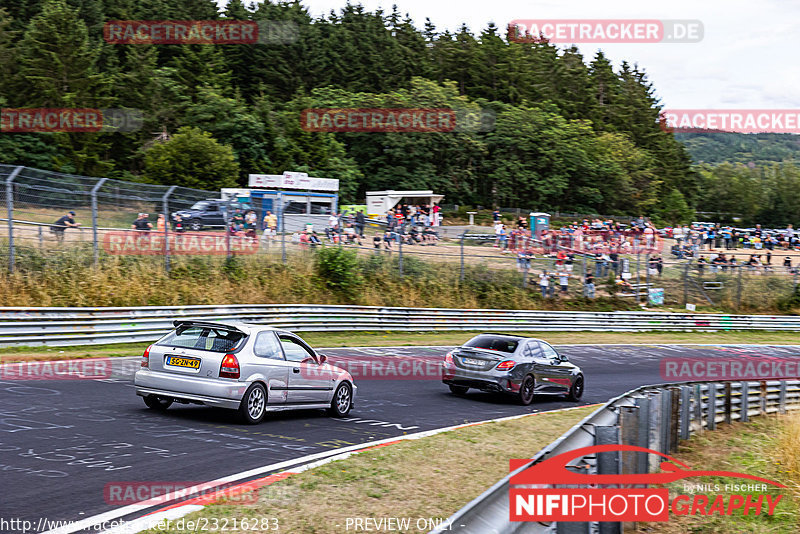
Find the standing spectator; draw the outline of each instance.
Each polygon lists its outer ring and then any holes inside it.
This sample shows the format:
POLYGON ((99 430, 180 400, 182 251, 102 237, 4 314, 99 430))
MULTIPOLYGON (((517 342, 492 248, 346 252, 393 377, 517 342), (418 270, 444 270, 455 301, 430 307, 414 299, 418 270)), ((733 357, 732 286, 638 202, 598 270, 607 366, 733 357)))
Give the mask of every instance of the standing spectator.
POLYGON ((57 242, 63 243, 64 239, 65 231, 68 227, 78 227, 81 225, 75 222, 74 217, 77 214, 73 211, 70 211, 60 218, 50 227, 50 231, 55 235, 57 242))
POLYGON ((584 296, 590 299, 595 299, 595 279, 591 272, 587 272, 585 277, 584 288, 584 296))
POLYGON ((262 221, 264 227, 262 237, 263 239, 268 240, 272 238, 276 235, 277 225, 277 216, 268 209, 262 221))
POLYGON ((561 294, 567 296, 568 292, 569 275, 565 272, 561 272, 559 275, 559 282, 561 294))
POLYGON ((682 226, 680 225, 676 225, 675 229, 673 231, 673 237, 675 240, 677 245, 681 244, 684 238, 684 230, 682 226))
POLYGON ((139 213, 137 218, 131 226, 132 229, 139 231, 149 232, 153 226, 148 220, 148 213, 139 213))
POLYGON ((702 275, 704 272, 705 267, 708 263, 706 259, 703 255, 700 255, 700 256, 697 261, 697 268, 698 274, 702 275))
POLYGON ((178 233, 183 233, 185 230, 181 216, 176 214, 174 217, 174 231, 178 233))
POLYGON ((501 219, 501 217, 500 212, 498 208, 495 208, 492 215, 495 227, 500 223, 501 219))
POLYGON ((783 266, 786 270, 788 274, 792 272, 792 265, 791 258, 788 256, 784 257, 783 266))
POLYGON ((432 215, 433 213, 432 222, 432 226, 439 226, 440 224, 440 215, 441 207, 437 204, 439 203, 435 203, 432 207, 432 215))
POLYGON ((791 247, 791 244, 794 236, 793 225, 788 223, 786 230, 784 232, 784 240, 783 238, 784 249, 787 250, 791 247))
POLYGON ((164 233, 165 229, 165 218, 164 214, 159 214, 157 218, 156 228, 159 233, 164 233))
POLYGON ((255 211, 249 210, 244 217, 245 228, 248 230, 255 230, 256 228, 257 217, 255 211))
POLYGON ((549 276, 547 271, 543 271, 539 276, 539 282, 541 293, 543 298, 546 298, 549 285, 549 276))
POLYGON ((365 215, 362 211, 358 211, 355 216, 355 227, 358 234, 362 239, 364 236, 364 230, 366 219, 365 215))

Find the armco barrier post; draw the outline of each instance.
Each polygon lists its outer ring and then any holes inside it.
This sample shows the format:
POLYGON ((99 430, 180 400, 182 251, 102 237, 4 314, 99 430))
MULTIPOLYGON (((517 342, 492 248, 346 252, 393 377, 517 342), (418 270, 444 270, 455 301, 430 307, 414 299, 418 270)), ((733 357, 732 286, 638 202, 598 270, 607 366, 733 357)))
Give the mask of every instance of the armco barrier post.
POLYGON ((93 251, 94 265, 96 268, 99 264, 99 254, 98 231, 98 226, 97 217, 98 213, 97 200, 97 193, 102 185, 107 181, 107 178, 100 178, 91 191, 92 228, 93 242, 93 251))
POLYGON ((724 391, 725 391, 724 404, 724 419, 726 424, 730 425, 732 422, 732 384, 729 382, 725 382, 724 391))
MULTIPOLYGON (((635 404, 639 412, 638 417, 637 441, 635 445, 649 449, 650 407, 651 403, 649 398, 645 397, 635 399, 635 404)), ((636 465, 636 472, 640 474, 644 474, 648 472, 648 454, 641 453, 636 455, 637 460, 636 465)))
POLYGON ((660 392, 660 405, 659 409, 660 413, 658 430, 659 434, 659 451, 666 455, 670 452, 670 433, 672 414, 672 390, 665 389, 660 392))
POLYGON ((716 417, 717 395, 717 384, 712 382, 708 384, 707 421, 707 430, 716 430, 716 417))
POLYGON ((177 186, 172 185, 162 197, 162 208, 164 213, 165 225, 164 223, 165 261, 165 271, 169 272, 171 267, 170 260, 170 255, 169 232, 171 221, 168 199, 177 186))
MULTIPOLYGON (((639 417, 641 411, 638 406, 621 406, 619 415, 620 435, 620 443, 624 445, 639 446, 639 417)), ((627 451, 622 453, 621 470, 622 474, 637 474, 637 459, 644 454, 627 451)))
POLYGON ((673 452, 677 450, 679 441, 680 405, 680 395, 681 389, 677 387, 669 388, 670 394, 670 400, 671 404, 669 416, 669 435, 668 444, 669 450, 673 452))
POLYGON ((680 424, 679 439, 684 440, 689 439, 691 430, 690 420, 691 416, 691 396, 692 390, 691 386, 681 386, 680 391, 680 424))
POLYGON ((741 383, 741 391, 740 406, 739 419, 741 422, 745 422, 749 421, 749 384, 746 380, 741 383))
POLYGON ((761 381, 760 384, 759 398, 760 404, 760 414, 764 416, 767 412, 767 385, 766 381, 761 381))
POLYGON ((703 420, 702 403, 702 386, 699 384, 695 384, 694 389, 694 419, 696 422, 698 431, 701 432, 704 430, 703 420))
MULTIPOLYGON (((621 473, 620 451, 597 452, 597 474, 602 475, 617 475, 621 473)), ((620 443, 620 436, 619 427, 615 426, 597 426, 595 429, 595 445, 616 445, 620 443)), ((622 522, 599 522, 597 531, 601 534, 621 534, 622 530, 622 522)))
POLYGON ((21 172, 24 167, 22 166, 17 166, 11 173, 6 180, 6 202, 7 210, 8 232, 9 256, 9 265, 8 263, 9 272, 13 272, 15 267, 15 254, 13 228, 13 213, 14 209, 13 196, 13 182, 17 175, 21 172))
POLYGON ((786 414, 786 405, 787 385, 785 380, 781 380, 780 383, 779 396, 778 413, 782 414, 786 414))

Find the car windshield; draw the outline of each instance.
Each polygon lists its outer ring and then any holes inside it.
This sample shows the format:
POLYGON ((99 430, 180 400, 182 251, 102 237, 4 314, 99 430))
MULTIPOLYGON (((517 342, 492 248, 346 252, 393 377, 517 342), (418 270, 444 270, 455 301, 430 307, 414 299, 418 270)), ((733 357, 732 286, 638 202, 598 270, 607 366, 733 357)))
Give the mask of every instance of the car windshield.
POLYGON ((203 326, 182 326, 158 342, 158 345, 174 347, 178 347, 215 352, 227 352, 236 348, 245 336, 242 332, 203 326))
POLYGON ((498 336, 482 335, 474 338, 467 342, 464 346, 465 347, 485 349, 508 353, 514 353, 518 345, 518 340, 498 336))
POLYGON ((202 202, 197 202, 193 205, 192 205, 190 209, 195 210, 204 210, 208 208, 209 204, 208 202, 204 202, 200 201, 202 202))

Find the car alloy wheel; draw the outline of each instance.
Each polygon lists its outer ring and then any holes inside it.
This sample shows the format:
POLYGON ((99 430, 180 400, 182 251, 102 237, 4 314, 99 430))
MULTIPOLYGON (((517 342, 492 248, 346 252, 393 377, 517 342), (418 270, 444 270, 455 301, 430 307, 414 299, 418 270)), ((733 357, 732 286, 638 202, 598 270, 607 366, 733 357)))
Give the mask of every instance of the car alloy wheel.
POLYGON ((348 383, 341 383, 335 392, 331 404, 330 413, 337 417, 345 417, 350 412, 352 405, 352 395, 350 387, 348 383))
POLYGON ((520 404, 524 405, 528 405, 532 402, 534 394, 535 383, 534 379, 531 375, 527 375, 523 380, 520 387, 519 396, 519 400, 520 404))
POLYGON ((261 383, 254 383, 247 390, 241 402, 239 412, 246 423, 251 424, 257 424, 262 420, 265 414, 266 404, 266 391, 264 387, 261 383))
POLYGON ((569 400, 576 401, 580 400, 582 396, 584 388, 584 381, 583 376, 579 375, 571 387, 567 396, 569 400))

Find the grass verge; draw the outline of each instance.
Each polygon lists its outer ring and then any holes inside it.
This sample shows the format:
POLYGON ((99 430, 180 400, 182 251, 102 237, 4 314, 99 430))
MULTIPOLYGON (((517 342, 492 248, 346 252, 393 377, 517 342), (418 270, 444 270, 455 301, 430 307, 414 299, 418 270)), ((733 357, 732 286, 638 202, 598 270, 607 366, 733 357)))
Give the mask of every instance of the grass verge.
MULTIPOLYGON (((759 344, 800 345, 800 338, 792 332, 736 331, 714 333, 698 332, 649 332, 637 333, 615 332, 514 332, 519 334, 542 338, 556 345, 573 344, 671 344, 694 343, 725 344, 759 344)), ((301 336, 314 347, 346 347, 417 346, 432 345, 453 346, 462 344, 478 332, 398 332, 378 331, 374 332, 300 332, 301 336)), ((14 347, 0 348, 0 358, 5 361, 72 359, 107 357, 139 356, 150 343, 128 343, 126 344, 92 345, 65 347, 14 347)))
MULTIPOLYGON (((735 471, 755 475, 785 484, 789 488, 785 489, 767 486, 769 495, 784 495, 776 507, 774 516, 752 514, 745 516, 740 513, 729 516, 671 515, 668 523, 641 523, 638 533, 665 534, 693 533, 700 534, 730 534, 751 533, 755 534, 800 533, 800 413, 779 416, 773 415, 753 418, 750 422, 719 426, 717 431, 700 433, 682 444, 674 456, 694 469, 735 471)), ((716 484, 722 489, 718 492, 698 492, 709 495, 712 500, 716 494, 729 496, 734 493, 725 491, 725 484, 750 483, 742 479, 704 477, 687 481, 691 483, 716 484)), ((669 485, 671 497, 678 493, 685 493, 682 481, 669 485)))
MULTIPOLYGON (((277 518, 278 532, 307 533, 346 532, 347 518, 366 518, 402 517, 411 519, 411 528, 398 532, 421 532, 414 523, 421 518, 446 518, 507 474, 509 458, 528 458, 594 410, 597 406, 588 406, 566 411, 542 413, 513 420, 467 427, 416 440, 410 440, 366 451, 293 476, 273 484, 268 491, 260 491, 257 503, 245 505, 215 504, 186 517, 186 521, 207 518, 210 524, 243 519, 258 520, 277 518)), ((147 532, 180 532, 175 529, 167 528, 147 532)))

